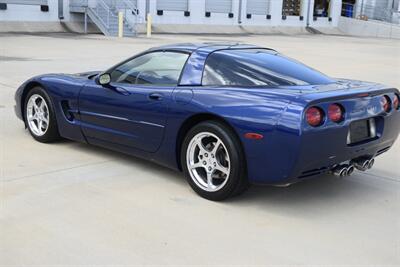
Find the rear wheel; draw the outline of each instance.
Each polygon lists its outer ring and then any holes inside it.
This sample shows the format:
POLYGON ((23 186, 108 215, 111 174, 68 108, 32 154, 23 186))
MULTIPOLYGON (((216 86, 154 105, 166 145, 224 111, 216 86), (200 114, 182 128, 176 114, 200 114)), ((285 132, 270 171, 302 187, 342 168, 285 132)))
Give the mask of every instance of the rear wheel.
POLYGON ((48 95, 42 87, 36 87, 30 90, 26 98, 25 105, 25 121, 30 133, 35 140, 46 143, 55 141, 61 139, 58 130, 57 123, 53 107, 50 99, 48 95))
POLYGON ((235 136, 228 127, 221 123, 212 121, 206 121, 195 126, 189 131, 184 140, 181 153, 181 160, 184 172, 191 187, 201 196, 207 199, 216 201, 228 198, 243 192, 248 186, 248 181, 246 175, 246 166, 244 156, 239 142, 235 136))

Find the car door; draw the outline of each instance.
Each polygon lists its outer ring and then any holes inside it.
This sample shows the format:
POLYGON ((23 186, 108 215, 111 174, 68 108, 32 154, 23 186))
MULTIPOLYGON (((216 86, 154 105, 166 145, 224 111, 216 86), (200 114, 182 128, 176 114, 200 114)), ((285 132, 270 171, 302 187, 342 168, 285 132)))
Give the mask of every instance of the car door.
POLYGON ((156 152, 162 141, 168 112, 168 105, 171 100, 172 92, 176 86, 182 70, 189 54, 184 53, 165 51, 147 53, 126 61, 108 71, 111 77, 110 85, 104 86, 100 85, 95 79, 84 86, 79 97, 79 109, 82 131, 89 143, 113 147, 123 146, 124 149, 134 148, 149 152, 156 152))

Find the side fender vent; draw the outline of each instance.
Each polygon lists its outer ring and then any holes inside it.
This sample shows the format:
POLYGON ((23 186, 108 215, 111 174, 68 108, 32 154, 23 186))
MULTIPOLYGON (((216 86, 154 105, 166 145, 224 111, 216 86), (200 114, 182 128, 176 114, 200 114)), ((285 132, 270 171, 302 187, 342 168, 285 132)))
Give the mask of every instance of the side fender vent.
POLYGON ((73 110, 72 112, 68 103, 68 101, 64 100, 62 102, 61 100, 61 105, 63 113, 64 113, 65 117, 67 120, 72 122, 74 119, 74 114, 73 110))

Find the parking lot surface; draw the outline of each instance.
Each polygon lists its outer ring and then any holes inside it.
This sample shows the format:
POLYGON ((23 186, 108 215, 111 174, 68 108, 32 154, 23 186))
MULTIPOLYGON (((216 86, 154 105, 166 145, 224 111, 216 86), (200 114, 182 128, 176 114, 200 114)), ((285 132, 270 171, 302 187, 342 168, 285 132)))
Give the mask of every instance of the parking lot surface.
POLYGON ((34 141, 13 112, 15 90, 23 81, 37 74, 53 72, 75 73, 91 70, 102 70, 149 47, 178 42, 238 41, 270 47, 299 60, 331 76, 380 82, 400 88, 400 41, 390 40, 317 35, 291 36, 220 36, 190 35, 154 35, 152 39, 142 38, 110 39, 99 35, 42 34, 30 35, 3 34, 0 40, 0 265, 10 266, 47 265, 90 265, 193 264, 197 265, 216 264, 255 265, 278 264, 292 265, 331 264, 364 265, 400 265, 400 141, 388 152, 378 158, 372 170, 341 179, 325 176, 299 183, 286 188, 253 186, 242 196, 220 203, 211 202, 198 197, 189 187, 181 174, 139 159, 85 144, 67 141, 51 144, 43 144, 34 141))

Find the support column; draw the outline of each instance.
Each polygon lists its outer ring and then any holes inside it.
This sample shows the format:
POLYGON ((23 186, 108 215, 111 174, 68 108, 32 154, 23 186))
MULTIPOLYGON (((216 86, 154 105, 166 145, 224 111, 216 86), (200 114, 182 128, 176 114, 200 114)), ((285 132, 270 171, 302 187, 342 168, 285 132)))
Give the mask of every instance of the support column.
POLYGON ((64 1, 62 0, 58 0, 58 17, 60 20, 64 19, 64 15, 63 10, 64 12, 64 1))
POLYGON ((87 34, 87 30, 88 26, 87 23, 88 25, 87 15, 87 11, 88 7, 85 7, 84 20, 84 33, 87 34))

